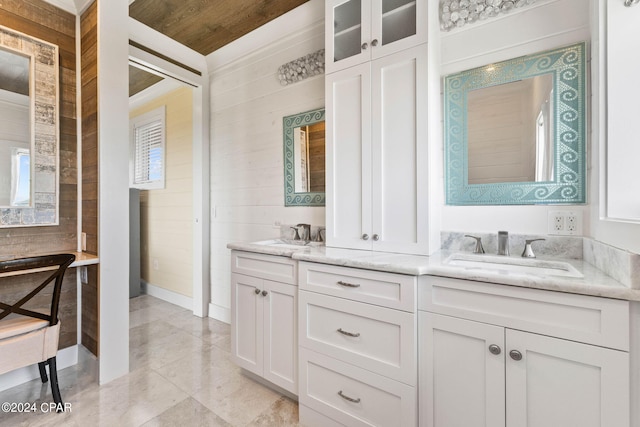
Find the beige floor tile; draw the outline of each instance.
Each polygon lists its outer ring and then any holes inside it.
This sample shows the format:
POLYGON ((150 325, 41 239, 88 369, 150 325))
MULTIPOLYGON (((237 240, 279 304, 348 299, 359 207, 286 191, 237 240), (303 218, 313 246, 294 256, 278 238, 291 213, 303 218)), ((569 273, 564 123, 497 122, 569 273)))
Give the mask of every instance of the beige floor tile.
POLYGON ((59 371, 59 380, 63 401, 71 405, 71 411, 60 414, 42 411, 40 405, 52 401, 49 385, 35 380, 0 393, 0 402, 28 402, 37 404, 38 412, 15 414, 0 413, 0 427, 22 426, 27 427, 144 426, 298 426, 298 411, 296 403, 243 375, 242 370, 231 361, 229 325, 207 318, 203 319, 193 316, 189 311, 147 295, 130 300, 130 373, 105 385, 97 386, 97 360, 87 352, 81 349, 78 365, 59 371))
POLYGON ((200 403, 192 398, 188 398, 172 407, 160 415, 142 425, 145 427, 173 427, 177 426, 192 427, 205 427, 209 426, 216 427, 230 427, 232 426, 216 415, 200 403))
POLYGON ((265 411, 250 423, 249 426, 254 427, 262 426, 275 427, 293 427, 299 425, 298 403, 284 396, 275 402, 265 411))
POLYGON ((204 390, 196 394, 195 398, 204 405, 226 421, 235 426, 243 426, 248 424, 273 405, 281 396, 273 390, 267 388, 262 385, 247 378, 243 377, 244 381, 237 378, 234 381, 242 382, 243 384, 230 394, 220 393, 212 395, 209 390, 204 390))

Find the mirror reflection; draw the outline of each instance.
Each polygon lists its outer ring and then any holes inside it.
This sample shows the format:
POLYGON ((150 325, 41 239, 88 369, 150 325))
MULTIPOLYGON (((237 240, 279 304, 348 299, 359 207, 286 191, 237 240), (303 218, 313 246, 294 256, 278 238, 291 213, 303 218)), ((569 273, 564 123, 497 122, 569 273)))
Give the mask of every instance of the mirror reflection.
POLYGON ((545 74, 499 85, 472 90, 467 93, 468 184, 478 184, 508 182, 536 182, 553 181, 554 164, 553 135, 553 74, 545 74))
POLYGON ((307 192, 325 192, 325 120, 314 124, 293 128, 294 148, 294 175, 295 183, 294 187, 296 193, 307 192))
POLYGON ((446 203, 452 205, 504 205, 585 203, 586 199, 586 43, 572 45, 511 59, 446 76, 444 80, 444 146, 446 203))
POLYGON ((325 110, 322 108, 289 116, 283 117, 284 189, 285 206, 325 206, 325 110))
POLYGON ((30 156, 32 142, 30 120, 30 58, 4 49, 0 49, 0 207, 26 207, 31 205, 31 165, 30 156))

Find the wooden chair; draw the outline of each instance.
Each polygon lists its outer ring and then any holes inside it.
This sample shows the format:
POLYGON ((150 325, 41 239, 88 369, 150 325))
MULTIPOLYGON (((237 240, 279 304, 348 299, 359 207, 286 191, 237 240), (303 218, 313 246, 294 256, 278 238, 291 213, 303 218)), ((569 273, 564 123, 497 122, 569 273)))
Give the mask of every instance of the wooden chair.
POLYGON ((60 254, 56 255, 39 256, 12 260, 0 261, 0 288, 5 277, 38 272, 52 272, 49 276, 32 291, 15 303, 10 304, 0 301, 0 374, 38 363, 41 380, 44 384, 48 380, 45 365, 49 365, 49 375, 51 379, 51 388, 54 400, 60 410, 62 404, 57 377, 56 358, 60 328, 60 322, 58 318, 58 308, 64 274, 66 270, 76 258, 73 254, 60 254), (43 313, 23 308, 24 305, 55 280, 49 313, 43 313))

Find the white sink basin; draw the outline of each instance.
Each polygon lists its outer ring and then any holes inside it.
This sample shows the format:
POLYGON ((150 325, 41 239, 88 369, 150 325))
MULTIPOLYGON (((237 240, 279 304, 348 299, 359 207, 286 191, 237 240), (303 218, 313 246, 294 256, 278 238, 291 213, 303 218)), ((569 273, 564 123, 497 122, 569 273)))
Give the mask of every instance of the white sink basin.
POLYGON ((255 242, 253 244, 261 245, 270 246, 281 248, 302 250, 308 247, 322 246, 324 244, 321 242, 307 242, 300 240, 278 239, 270 239, 272 240, 267 240, 255 242))
POLYGON ((446 265, 463 267, 467 269, 473 269, 497 272, 506 272, 519 273, 540 276, 556 276, 565 277, 582 278, 583 276, 575 267, 566 262, 542 260, 527 258, 520 258, 501 256, 496 256, 481 254, 453 254, 442 262, 446 265))

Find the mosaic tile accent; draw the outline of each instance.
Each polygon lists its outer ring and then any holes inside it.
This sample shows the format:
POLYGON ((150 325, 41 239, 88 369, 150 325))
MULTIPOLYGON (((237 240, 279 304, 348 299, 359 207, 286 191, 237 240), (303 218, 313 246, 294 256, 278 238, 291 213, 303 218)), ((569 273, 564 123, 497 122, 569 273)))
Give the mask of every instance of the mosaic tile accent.
POLYGON ((451 29, 464 27, 465 25, 488 19, 509 12, 514 9, 529 5, 537 0, 441 0, 440 5, 440 27, 442 31, 450 31, 451 29))
POLYGON ((282 65, 278 70, 278 78, 281 85, 285 86, 305 79, 312 76, 323 74, 325 66, 325 49, 321 49, 317 51, 282 65))
POLYGON ((0 25, 0 47, 29 56, 31 69, 33 107, 32 120, 34 131, 33 151, 32 156, 34 173, 31 188, 32 206, 23 208, 0 208, 0 227, 16 227, 54 225, 58 225, 59 141, 59 87, 58 46, 50 44, 17 32, 0 25))

